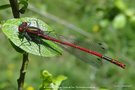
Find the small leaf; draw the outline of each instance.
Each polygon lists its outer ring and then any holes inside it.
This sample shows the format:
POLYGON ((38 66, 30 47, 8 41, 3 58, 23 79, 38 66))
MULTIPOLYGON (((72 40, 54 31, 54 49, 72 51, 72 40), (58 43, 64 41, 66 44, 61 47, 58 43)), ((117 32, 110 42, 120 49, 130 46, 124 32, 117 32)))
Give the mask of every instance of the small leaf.
POLYGON ((6 9, 10 7, 10 4, 4 4, 6 5, 1 5, 0 8, 0 10, 6 9))
POLYGON ((54 78, 53 82, 54 84, 53 88, 54 86, 54 90, 58 90, 62 82, 63 81, 67 79, 67 77, 62 75, 57 76, 59 77, 54 78))
POLYGON ((52 74, 45 70, 44 69, 41 73, 41 74, 43 81, 47 81, 44 83, 52 83, 52 74))
POLYGON ((30 25, 31 26, 37 27, 44 31, 53 31, 52 28, 47 25, 47 24, 40 20, 35 18, 31 18, 25 17, 27 18, 13 19, 8 20, 2 25, 2 29, 5 35, 18 47, 27 52, 32 54, 46 57, 50 57, 58 55, 60 55, 62 50, 61 48, 51 41, 42 39, 40 38, 37 37, 39 36, 35 36, 36 39, 38 39, 42 40, 42 44, 37 44, 36 42, 30 41, 28 41, 24 36, 24 40, 22 42, 22 38, 19 37, 20 34, 18 32, 18 27, 21 23, 22 25, 22 22, 28 22, 30 25))
POLYGON ((19 11, 20 13, 24 14, 28 6, 28 0, 20 0, 19 5, 23 5, 19 11))
POLYGON ((43 81, 41 86, 40 89, 41 90, 59 90, 59 86, 61 85, 62 81, 66 80, 68 78, 66 76, 60 75, 56 77, 53 77, 53 75, 47 71, 45 70, 44 69, 41 73, 42 81, 43 81))

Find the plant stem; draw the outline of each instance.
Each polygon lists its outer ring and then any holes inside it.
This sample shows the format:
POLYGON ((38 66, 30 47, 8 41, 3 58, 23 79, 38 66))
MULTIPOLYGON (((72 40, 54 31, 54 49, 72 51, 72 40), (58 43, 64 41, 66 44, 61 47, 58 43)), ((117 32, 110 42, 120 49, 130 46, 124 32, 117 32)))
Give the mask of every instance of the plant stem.
POLYGON ((9 0, 10 2, 10 6, 11 4, 12 11, 14 18, 20 18, 19 10, 19 6, 17 0, 9 0))
POLYGON ((23 54, 23 60, 22 65, 20 71, 20 76, 18 80, 17 79, 18 85, 18 90, 22 90, 23 89, 24 81, 25 77, 28 64, 29 60, 28 59, 28 53, 24 53, 26 54, 23 54))
MULTIPOLYGON (((25 77, 28 64, 29 60, 28 59, 28 53, 25 52, 23 55, 23 59, 22 64, 20 71, 20 76, 17 80, 18 84, 18 90, 22 90, 23 88, 25 77)), ((9 0, 12 10, 12 11, 14 18, 20 18, 19 10, 19 6, 17 0, 9 0)))

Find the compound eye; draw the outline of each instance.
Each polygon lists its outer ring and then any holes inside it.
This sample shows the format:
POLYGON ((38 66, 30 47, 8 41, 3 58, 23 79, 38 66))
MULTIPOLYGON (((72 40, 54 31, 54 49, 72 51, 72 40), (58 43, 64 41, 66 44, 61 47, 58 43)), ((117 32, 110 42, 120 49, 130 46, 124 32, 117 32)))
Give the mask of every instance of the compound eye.
POLYGON ((20 26, 18 30, 20 31, 18 32, 23 32, 24 29, 21 27, 20 26))

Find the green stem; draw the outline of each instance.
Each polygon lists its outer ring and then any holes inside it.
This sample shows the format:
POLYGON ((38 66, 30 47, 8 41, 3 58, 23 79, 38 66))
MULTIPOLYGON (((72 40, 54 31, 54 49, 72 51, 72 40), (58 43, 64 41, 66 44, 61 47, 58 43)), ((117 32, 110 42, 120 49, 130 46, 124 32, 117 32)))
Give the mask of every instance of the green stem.
MULTIPOLYGON (((17 80, 18 84, 18 90, 22 90, 23 88, 25 77, 28 64, 29 60, 28 59, 28 53, 24 53, 23 55, 23 59, 22 64, 20 71, 20 76, 17 80)), ((9 0, 12 10, 12 11, 14 18, 20 18, 19 9, 18 1, 16 0, 9 0)))

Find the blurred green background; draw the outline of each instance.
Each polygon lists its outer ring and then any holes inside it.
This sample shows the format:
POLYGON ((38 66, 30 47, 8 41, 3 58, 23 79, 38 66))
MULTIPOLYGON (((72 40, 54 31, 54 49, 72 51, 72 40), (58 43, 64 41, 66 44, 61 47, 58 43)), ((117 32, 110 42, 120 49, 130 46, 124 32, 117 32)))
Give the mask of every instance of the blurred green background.
MULTIPOLYGON (((77 58, 73 55, 65 51, 64 51, 62 56, 47 58, 31 55, 29 56, 29 60, 30 60, 25 81, 25 90, 38 90, 41 83, 40 71, 44 69, 47 70, 54 75, 64 75, 68 77, 68 79, 62 83, 62 86, 69 87, 89 87, 84 89, 79 88, 79 90, 101 89, 108 90, 135 90, 134 83, 135 85, 135 73, 134 69, 135 65, 134 63, 135 55, 135 25, 135 5, 134 7, 135 0, 29 0, 29 6, 27 11, 20 17, 36 17, 44 21, 54 29, 59 34, 67 37, 71 37, 76 39, 83 43, 83 41, 92 40, 96 42, 104 42, 108 48, 107 55, 117 58, 126 64, 126 68, 122 69, 106 61, 101 68, 95 68, 90 65, 83 62, 77 58)), ((17 81, 16 81, 19 76, 19 72, 22 60, 22 55, 16 52, 12 47, 7 39, 1 31, 0 34, 0 90, 17 90, 17 81)), ((0 10, 0 21, 5 21, 5 20, 13 18, 11 9, 0 10)), ((0 5, 3 5, 9 3, 8 0, 0 0, 0 5)), ((68 88, 68 90, 78 90, 78 88, 68 88)), ((62 90, 67 90, 66 88, 62 90)))

